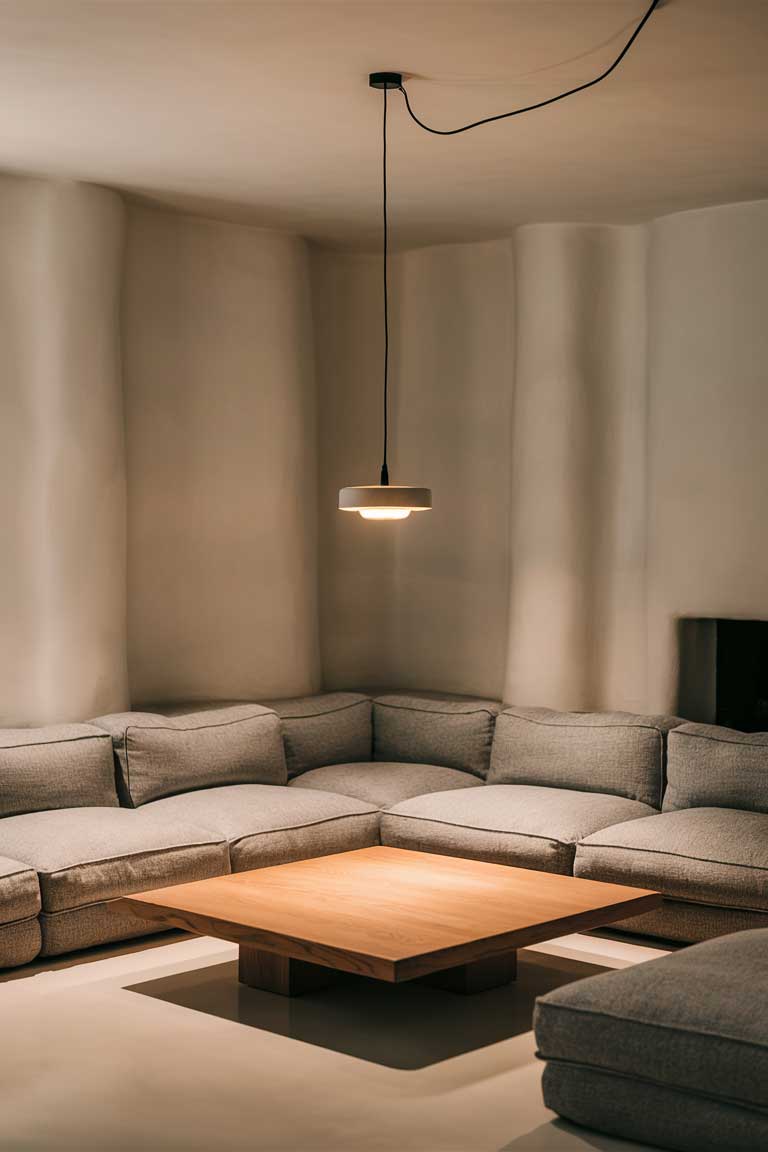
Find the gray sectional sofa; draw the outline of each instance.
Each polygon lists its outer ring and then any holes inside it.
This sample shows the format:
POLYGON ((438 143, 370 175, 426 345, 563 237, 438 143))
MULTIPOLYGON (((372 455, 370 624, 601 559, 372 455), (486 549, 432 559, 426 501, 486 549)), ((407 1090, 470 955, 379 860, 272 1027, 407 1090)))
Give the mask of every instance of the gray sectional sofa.
POLYGON ((768 923, 768 738, 682 723, 674 718, 507 708, 494 701, 417 693, 365 694, 338 692, 297 699, 232 705, 200 704, 100 717, 88 724, 0 731, 0 967, 148 933, 148 923, 111 909, 110 901, 121 894, 380 843, 657 888, 668 898, 661 910, 623 923, 627 931, 689 942, 768 923))

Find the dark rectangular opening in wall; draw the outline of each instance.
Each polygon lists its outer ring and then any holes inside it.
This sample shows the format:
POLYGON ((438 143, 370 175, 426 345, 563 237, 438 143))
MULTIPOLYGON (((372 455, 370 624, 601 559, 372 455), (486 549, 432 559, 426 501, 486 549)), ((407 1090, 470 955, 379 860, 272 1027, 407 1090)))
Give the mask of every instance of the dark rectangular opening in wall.
POLYGON ((685 618, 678 621, 679 649, 678 711, 683 718, 700 722, 712 723, 745 731, 768 731, 768 620, 692 619, 685 618))

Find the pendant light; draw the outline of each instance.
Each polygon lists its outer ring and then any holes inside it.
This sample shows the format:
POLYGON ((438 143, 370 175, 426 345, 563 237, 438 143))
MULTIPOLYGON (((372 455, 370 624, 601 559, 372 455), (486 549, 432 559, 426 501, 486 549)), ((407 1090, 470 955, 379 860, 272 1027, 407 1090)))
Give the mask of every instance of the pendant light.
POLYGON ((369 86, 383 91, 383 138, 382 161, 383 189, 383 270, 384 338, 383 419, 383 458, 379 485, 361 485, 342 488, 339 493, 338 506, 340 510, 358 512, 365 520, 405 520, 412 512, 429 510, 432 506, 431 492, 428 488, 405 485, 390 485, 388 469, 388 403, 389 337, 388 246, 387 157, 387 93, 389 89, 400 89, 402 85, 402 74, 381 72, 369 75, 369 86))
POLYGON ((387 90, 398 90, 403 97, 408 114, 419 127, 430 134, 442 136, 456 135, 493 122, 502 120, 539 109, 589 89, 606 79, 618 66, 627 54, 655 9, 660 8, 665 0, 652 1, 619 54, 607 68, 596 77, 547 99, 506 112, 486 117, 452 129, 438 129, 423 122, 413 110, 400 73, 390 72, 377 72, 369 75, 369 86, 383 91, 384 99, 383 123, 383 235, 384 309, 384 443, 380 485, 346 487, 340 490, 338 507, 342 510, 359 512, 366 519, 390 520, 407 518, 412 511, 422 511, 432 509, 431 493, 429 489, 402 485, 390 485, 387 464, 388 432, 388 363, 389 341, 388 302, 387 129, 387 90))

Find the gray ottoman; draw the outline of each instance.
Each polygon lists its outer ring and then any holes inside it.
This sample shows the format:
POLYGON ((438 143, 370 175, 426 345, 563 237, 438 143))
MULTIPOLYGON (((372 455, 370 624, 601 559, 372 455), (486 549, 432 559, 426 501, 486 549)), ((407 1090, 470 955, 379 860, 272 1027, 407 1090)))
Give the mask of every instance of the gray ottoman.
POLYGON ((654 961, 572 983, 537 1000, 533 1023, 540 1057, 547 1062, 543 1078, 544 1104, 566 1119, 609 1134, 682 1152, 717 1152, 768 1148, 768 928, 716 938, 654 961))

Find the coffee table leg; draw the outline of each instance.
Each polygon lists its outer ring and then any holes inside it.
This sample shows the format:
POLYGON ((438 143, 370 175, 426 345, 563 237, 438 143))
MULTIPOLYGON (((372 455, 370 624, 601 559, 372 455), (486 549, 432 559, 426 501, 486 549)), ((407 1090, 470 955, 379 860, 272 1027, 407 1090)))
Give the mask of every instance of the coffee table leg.
POLYGON ((426 983, 447 990, 467 994, 483 991, 502 986, 516 979, 517 969, 517 952, 512 950, 463 965, 435 972, 423 978, 426 983))
POLYGON ((288 996, 294 996, 308 991, 326 986, 333 980, 333 970, 304 961, 292 959, 263 951, 242 943, 239 947, 239 981, 247 986, 288 996))

